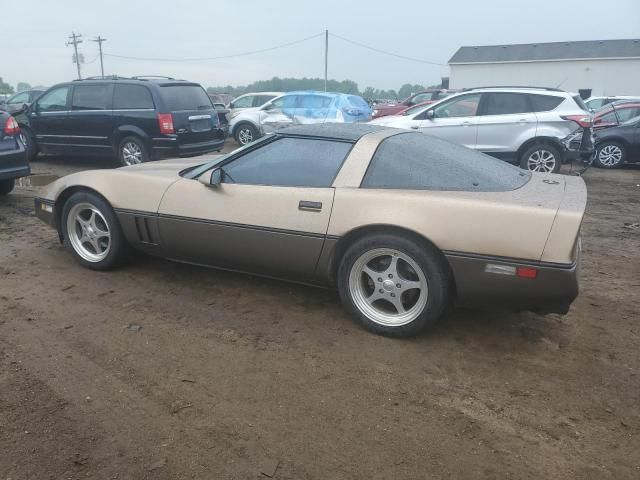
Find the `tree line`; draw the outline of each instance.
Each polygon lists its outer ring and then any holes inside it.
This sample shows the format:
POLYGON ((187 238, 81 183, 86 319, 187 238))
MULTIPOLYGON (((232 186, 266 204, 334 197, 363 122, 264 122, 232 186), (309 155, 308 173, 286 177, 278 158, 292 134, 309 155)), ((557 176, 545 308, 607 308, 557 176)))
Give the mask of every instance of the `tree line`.
MULTIPOLYGON (((324 79, 318 78, 284 78, 274 77, 269 80, 260 80, 245 86, 234 86, 230 85, 206 88, 209 93, 225 93, 236 97, 245 93, 271 91, 317 90, 324 91, 324 79)), ((360 91, 357 83, 351 80, 344 80, 340 81, 332 79, 327 81, 327 91, 357 95, 359 95, 368 100, 380 99, 401 100, 418 91, 428 88, 436 88, 440 85, 435 85, 428 87, 418 84, 404 84, 397 90, 392 89, 386 90, 367 86, 364 90, 360 91)))

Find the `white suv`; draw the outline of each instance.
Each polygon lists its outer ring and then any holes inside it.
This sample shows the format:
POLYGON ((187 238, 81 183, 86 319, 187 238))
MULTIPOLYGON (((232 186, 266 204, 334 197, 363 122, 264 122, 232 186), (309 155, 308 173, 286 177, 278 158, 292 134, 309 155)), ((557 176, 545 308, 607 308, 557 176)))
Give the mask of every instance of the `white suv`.
POLYGON ((593 151, 592 118, 579 95, 549 88, 490 87, 484 88, 468 89, 419 110, 410 110, 404 115, 383 117, 370 122, 375 124, 399 128, 410 128, 451 141, 505 160, 532 171, 558 173, 563 162, 590 155, 593 151))

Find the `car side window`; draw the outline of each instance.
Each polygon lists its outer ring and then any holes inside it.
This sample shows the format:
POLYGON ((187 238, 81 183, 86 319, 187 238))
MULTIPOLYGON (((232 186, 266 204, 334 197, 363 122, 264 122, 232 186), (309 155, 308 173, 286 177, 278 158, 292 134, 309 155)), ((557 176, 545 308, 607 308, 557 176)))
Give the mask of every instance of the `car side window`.
POLYGON ((454 98, 437 106, 434 110, 435 118, 449 118, 475 116, 478 112, 478 108, 482 94, 478 93, 479 94, 470 94, 454 98))
POLYGON ((597 119, 596 124, 616 124, 618 123, 618 119, 615 111, 612 111, 602 116, 597 119))
POLYGON ((266 103, 268 101, 275 97, 271 96, 261 95, 257 95, 253 97, 253 101, 252 106, 255 107, 259 107, 266 103))
POLYGON ((97 85, 75 85, 73 90, 72 101, 72 110, 78 111, 89 110, 105 110, 111 108, 111 84, 99 84, 97 85))
POLYGON ((497 115, 514 114, 531 112, 531 108, 526 94, 514 93, 487 93, 486 96, 486 104, 485 115, 497 115))
POLYGON ((284 137, 268 143, 239 157, 223 167, 225 174, 224 183, 297 187, 330 187, 348 153, 352 147, 352 143, 327 140, 292 138, 284 137))
POLYGON ((546 95, 533 94, 529 94, 529 98, 531 102, 534 112, 542 112, 549 111, 554 109, 564 101, 563 97, 554 96, 546 95))
POLYGON ((248 108, 252 107, 252 103, 254 98, 254 96, 247 96, 234 100, 232 103, 232 108, 248 108))
POLYGON ((38 111, 45 112, 52 112, 67 111, 67 98, 69 90, 69 86, 64 86, 52 90, 42 96, 37 103, 38 111))
POLYGON ((624 122, 636 116, 640 115, 640 108, 624 108, 622 109, 618 109, 617 111, 618 117, 620 122, 624 122))
POLYGON ((139 85, 116 84, 114 93, 113 106, 114 109, 130 110, 145 109, 154 109, 154 103, 150 92, 146 87, 139 85))
POLYGON ((21 104, 28 103, 29 101, 29 93, 27 92, 23 92, 17 95, 16 95, 7 102, 10 104, 21 104))

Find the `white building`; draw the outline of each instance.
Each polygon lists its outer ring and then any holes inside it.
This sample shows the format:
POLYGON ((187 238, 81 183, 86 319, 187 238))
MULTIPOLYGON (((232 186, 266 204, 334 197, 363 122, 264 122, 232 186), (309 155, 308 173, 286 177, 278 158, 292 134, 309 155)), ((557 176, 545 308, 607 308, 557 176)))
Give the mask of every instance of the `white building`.
POLYGON ((622 95, 640 95, 640 40, 636 39, 618 40, 586 41, 486 46, 465 46, 460 48, 449 61, 450 69, 450 88, 456 89, 485 86, 531 86, 554 87, 573 92, 584 90, 583 96, 622 95))

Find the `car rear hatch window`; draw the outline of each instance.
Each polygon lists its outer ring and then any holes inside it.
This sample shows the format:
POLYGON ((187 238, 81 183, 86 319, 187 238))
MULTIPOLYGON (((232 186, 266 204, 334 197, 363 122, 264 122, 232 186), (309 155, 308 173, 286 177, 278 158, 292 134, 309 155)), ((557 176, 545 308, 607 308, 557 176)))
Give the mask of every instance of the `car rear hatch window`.
POLYGON ((425 134, 415 133, 403 133, 388 138, 381 143, 373 157, 363 181, 362 187, 396 189, 458 191, 496 192, 516 190, 526 184, 531 177, 530 173, 505 162, 467 148, 425 134))
POLYGON ((221 138, 222 133, 219 128, 219 118, 209 96, 201 86, 196 84, 169 84, 161 86, 161 92, 167 111, 173 118, 173 125, 181 144, 191 144, 207 142, 221 138))

